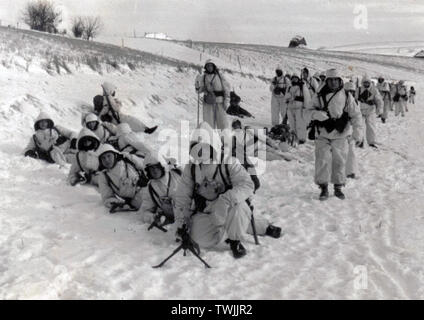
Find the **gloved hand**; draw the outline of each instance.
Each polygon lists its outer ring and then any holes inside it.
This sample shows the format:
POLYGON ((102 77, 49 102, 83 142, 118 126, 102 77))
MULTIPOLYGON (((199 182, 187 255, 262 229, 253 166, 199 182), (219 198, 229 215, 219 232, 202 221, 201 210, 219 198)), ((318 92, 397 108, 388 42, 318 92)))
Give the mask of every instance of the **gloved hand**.
POLYGON ((356 145, 358 147, 362 148, 364 144, 363 140, 356 140, 355 146, 356 145))
POLYGON ((330 119, 329 118, 326 112, 322 111, 316 111, 314 112, 313 112, 312 116, 312 120, 323 121, 328 120, 326 119, 330 119))
POLYGON ((78 173, 69 180, 71 186, 74 186, 79 183, 82 184, 86 184, 87 182, 87 178, 84 172, 80 172, 78 173))
POLYGON ((27 150, 29 151, 26 151, 24 155, 25 157, 27 156, 33 158, 38 159, 38 155, 36 151, 32 150, 27 150))
POLYGON ((125 204, 125 200, 115 197, 111 197, 105 201, 105 206, 109 208, 115 205, 123 205, 125 204))

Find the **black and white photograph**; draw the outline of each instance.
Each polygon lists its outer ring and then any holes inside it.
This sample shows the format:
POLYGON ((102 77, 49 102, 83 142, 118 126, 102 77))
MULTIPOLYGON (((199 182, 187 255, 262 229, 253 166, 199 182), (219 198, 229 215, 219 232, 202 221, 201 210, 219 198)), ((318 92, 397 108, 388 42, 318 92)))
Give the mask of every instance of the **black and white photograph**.
POLYGON ((424 129, 424 1, 413 0, 0 0, 0 300, 152 300, 176 302, 161 310, 171 318, 223 316, 262 318, 249 301, 270 300, 414 300, 424 298, 424 129), (222 301, 211 309, 201 306, 202 301, 222 301))

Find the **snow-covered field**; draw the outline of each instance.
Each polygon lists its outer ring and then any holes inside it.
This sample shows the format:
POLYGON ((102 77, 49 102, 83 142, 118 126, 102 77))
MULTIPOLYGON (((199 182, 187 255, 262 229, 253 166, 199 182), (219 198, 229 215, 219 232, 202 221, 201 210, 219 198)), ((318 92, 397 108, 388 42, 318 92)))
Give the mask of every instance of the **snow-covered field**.
POLYGON ((399 42, 388 42, 366 43, 362 43, 349 45, 345 45, 332 47, 326 47, 325 50, 330 50, 345 51, 366 53, 399 56, 403 56, 412 57, 418 52, 424 49, 424 41, 401 41, 399 42))
MULTIPOLYGON (((340 299, 423 298, 424 270, 424 145, 421 131, 424 123, 423 79, 424 62, 413 63, 413 59, 350 53, 281 49, 274 47, 209 44, 205 50, 227 64, 226 75, 242 99, 242 105, 257 117, 250 124, 263 127, 269 123, 270 93, 263 77, 271 77, 276 63, 283 63, 285 69, 293 72, 305 64, 314 71, 336 65, 347 75, 366 72, 373 76, 381 73, 388 79, 406 79, 418 89, 417 104, 409 107, 406 118, 395 118, 392 112, 386 125, 378 124, 380 150, 358 150, 360 162, 359 179, 348 182, 345 202, 332 197, 326 202, 318 201, 318 189, 313 183, 314 159, 313 144, 309 142, 292 151, 302 162, 268 161, 266 173, 261 177, 262 186, 255 199, 256 215, 264 215, 283 228, 284 235, 281 239, 261 238, 257 247, 249 236, 246 240, 248 256, 235 261, 228 250, 203 251, 202 256, 214 268, 206 269, 192 256, 177 255, 160 270, 150 268, 172 252, 176 245, 173 232, 148 231, 136 213, 109 214, 103 206, 95 189, 84 186, 72 187, 66 184, 67 169, 23 157, 21 153, 32 133, 33 122, 40 109, 49 112, 57 123, 78 131, 80 127, 80 113, 100 91, 100 84, 105 80, 115 83, 125 111, 161 128, 179 128, 180 120, 189 120, 192 128, 196 120, 197 98, 193 88, 193 80, 198 71, 189 64, 198 64, 181 48, 181 55, 161 42, 151 43, 146 53, 99 44, 92 44, 28 32, 10 31, 0 27, 0 85, 3 89, 0 101, 0 299, 300 299, 309 298, 340 299), (56 56, 66 63, 70 72, 47 67, 45 55, 56 56), (92 56, 100 56, 96 68, 89 67, 92 56), (116 65, 108 63, 115 56, 116 65)), ((147 139, 157 147, 159 132, 147 139)), ((192 58, 199 59, 198 53, 191 50, 192 58)))

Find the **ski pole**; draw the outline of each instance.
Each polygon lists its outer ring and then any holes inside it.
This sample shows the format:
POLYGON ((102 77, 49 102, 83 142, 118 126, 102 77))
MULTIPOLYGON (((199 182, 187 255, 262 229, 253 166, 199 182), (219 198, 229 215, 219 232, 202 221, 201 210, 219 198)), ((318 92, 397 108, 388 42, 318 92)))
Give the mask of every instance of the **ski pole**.
POLYGON ((197 128, 199 125, 200 109, 200 94, 198 90, 197 95, 197 107, 198 105, 197 112, 197 128))

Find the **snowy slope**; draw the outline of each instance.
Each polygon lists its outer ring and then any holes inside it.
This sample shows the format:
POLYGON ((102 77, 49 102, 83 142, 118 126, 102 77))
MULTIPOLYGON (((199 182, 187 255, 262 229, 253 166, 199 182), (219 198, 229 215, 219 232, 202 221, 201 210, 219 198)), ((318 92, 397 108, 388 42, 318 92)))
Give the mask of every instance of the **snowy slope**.
POLYGON ((122 46, 122 40, 125 47, 140 50, 160 56, 181 60, 195 64, 202 64, 206 59, 215 58, 216 62, 223 68, 232 68, 233 65, 206 53, 183 46, 171 41, 158 39, 124 37, 108 36, 101 36, 95 40, 100 42, 114 44, 112 45, 122 46))
POLYGON ((418 52, 424 49, 424 41, 401 41, 399 42, 387 42, 367 43, 363 43, 331 47, 326 47, 325 50, 333 50, 342 51, 357 52, 374 54, 378 54, 398 56, 403 56, 412 57, 418 52))
MULTIPOLYGON (((284 63, 286 69, 298 70, 303 64, 317 70, 331 65, 339 67, 347 74, 366 71, 374 75, 382 73, 388 78, 413 80, 418 92, 418 102, 403 119, 391 117, 386 125, 378 124, 379 140, 384 146, 379 151, 359 150, 360 167, 359 178, 346 186, 347 199, 343 202, 333 197, 323 203, 317 200, 318 191, 313 182, 313 145, 309 142, 293 151, 303 162, 269 162, 255 201, 256 215, 263 215, 282 227, 285 234, 281 239, 260 238, 261 246, 255 246, 250 237, 245 240, 249 255, 235 262, 228 250, 218 249, 203 252, 203 256, 214 268, 206 270, 193 256, 176 256, 161 270, 151 269, 176 248, 172 231, 166 234, 156 231, 148 232, 135 213, 111 215, 105 210, 95 189, 85 186, 71 187, 65 184, 67 169, 22 157, 21 152, 31 135, 33 121, 40 110, 50 112, 56 122, 79 131, 80 113, 96 94, 100 93, 100 83, 106 80, 116 83, 126 111, 149 123, 177 129, 181 119, 190 120, 191 128, 196 120, 197 98, 193 91, 193 80, 197 72, 185 54, 168 58, 96 43, 91 44, 32 33, 0 29, 0 85, 3 89, 0 98, 0 215, 0 298, 5 299, 191 299, 215 299, 390 298, 423 298, 424 227, 422 191, 424 187, 424 146, 421 133, 424 118, 422 65, 413 65, 409 59, 356 54, 333 53, 304 50, 287 51, 279 48, 232 45, 210 47, 211 55, 218 55, 235 72, 225 74, 241 96, 244 106, 257 117, 249 123, 258 126, 268 125, 270 98, 267 83, 246 73, 271 77, 276 63, 284 63), (68 72, 59 72, 45 63, 48 55, 67 62, 68 72), (367 270, 366 290, 354 287, 360 270, 367 270), (101 57, 93 69, 89 63, 94 56, 101 57), (234 60, 235 54, 242 63, 242 74, 239 63, 234 60), (106 61, 116 61, 115 67, 106 61)), ((156 147, 160 144, 156 133, 147 140, 156 147)))

